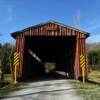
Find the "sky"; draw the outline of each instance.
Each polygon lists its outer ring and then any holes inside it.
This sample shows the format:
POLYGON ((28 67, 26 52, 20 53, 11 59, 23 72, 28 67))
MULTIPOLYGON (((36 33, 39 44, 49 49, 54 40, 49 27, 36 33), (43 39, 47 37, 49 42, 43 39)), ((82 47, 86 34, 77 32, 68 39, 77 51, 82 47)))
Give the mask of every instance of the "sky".
POLYGON ((87 43, 95 43, 100 42, 100 0, 0 0, 0 42, 2 43, 11 42, 9 43, 14 42, 14 40, 11 36, 11 33, 25 28, 30 26, 38 24, 42 22, 46 22, 50 20, 53 20, 67 25, 75 27, 90 33, 90 37, 87 39, 87 43))

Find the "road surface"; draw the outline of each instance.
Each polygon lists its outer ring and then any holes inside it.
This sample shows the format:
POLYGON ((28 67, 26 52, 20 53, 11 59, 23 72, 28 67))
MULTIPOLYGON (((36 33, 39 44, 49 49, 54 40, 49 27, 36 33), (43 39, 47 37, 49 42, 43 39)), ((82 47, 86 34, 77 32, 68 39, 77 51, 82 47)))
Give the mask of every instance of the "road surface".
POLYGON ((64 79, 62 80, 51 80, 47 81, 33 82, 29 82, 27 83, 23 86, 21 86, 22 89, 9 94, 10 95, 5 96, 7 97, 0 100, 83 100, 83 98, 78 95, 74 89, 69 83, 68 80, 64 80, 64 79))

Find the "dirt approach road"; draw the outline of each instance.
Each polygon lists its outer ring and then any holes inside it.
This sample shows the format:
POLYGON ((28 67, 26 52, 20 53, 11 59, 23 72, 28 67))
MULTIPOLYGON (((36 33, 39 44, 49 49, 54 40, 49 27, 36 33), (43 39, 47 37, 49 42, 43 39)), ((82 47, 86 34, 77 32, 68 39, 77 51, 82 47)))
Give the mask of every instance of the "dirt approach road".
POLYGON ((22 89, 9 94, 7 97, 8 98, 4 98, 1 100, 83 100, 83 98, 79 96, 70 84, 69 84, 68 80, 50 80, 48 81, 32 82, 30 82, 23 86, 21 86, 22 89))

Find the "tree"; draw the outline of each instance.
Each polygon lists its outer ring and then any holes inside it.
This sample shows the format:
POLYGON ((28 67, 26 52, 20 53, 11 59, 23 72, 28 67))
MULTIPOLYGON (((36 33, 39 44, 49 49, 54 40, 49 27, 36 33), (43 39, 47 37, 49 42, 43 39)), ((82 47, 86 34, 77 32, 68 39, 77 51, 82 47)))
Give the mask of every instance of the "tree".
POLYGON ((100 49, 98 49, 97 52, 97 64, 100 65, 100 49))
POLYGON ((90 51, 88 55, 89 59, 89 64, 92 65, 96 64, 97 62, 97 52, 92 50, 93 51, 90 51))
POLYGON ((88 52, 88 56, 90 68, 91 68, 95 67, 93 68, 100 67, 100 49, 99 48, 97 49, 93 49, 89 51, 88 52))
POLYGON ((8 59, 12 56, 11 55, 12 46, 14 49, 14 46, 10 45, 12 44, 6 43, 3 45, 4 53, 4 61, 5 63, 4 70, 5 68, 4 73, 8 74, 11 73, 10 66, 10 59, 8 59))

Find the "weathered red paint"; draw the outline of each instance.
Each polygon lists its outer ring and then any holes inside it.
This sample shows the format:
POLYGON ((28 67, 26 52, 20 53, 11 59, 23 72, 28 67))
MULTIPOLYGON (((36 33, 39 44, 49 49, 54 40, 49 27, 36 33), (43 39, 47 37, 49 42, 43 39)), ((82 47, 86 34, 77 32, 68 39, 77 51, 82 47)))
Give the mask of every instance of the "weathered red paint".
POLYGON ((22 77, 22 72, 24 65, 23 67, 24 57, 24 52, 25 40, 25 36, 76 36, 76 41, 75 45, 76 43, 75 56, 74 72, 74 74, 75 79, 77 79, 82 76, 82 75, 79 59, 81 54, 84 54, 86 59, 86 69, 85 67, 86 76, 87 78, 88 70, 87 60, 86 51, 86 45, 85 41, 86 39, 89 35, 89 33, 81 31, 78 29, 63 25, 64 24, 60 24, 56 22, 47 22, 47 23, 36 25, 32 27, 25 29, 24 30, 12 33, 12 35, 15 39, 16 37, 16 48, 17 50, 20 54, 20 63, 18 68, 17 69, 17 77, 20 77, 18 78, 22 77))

